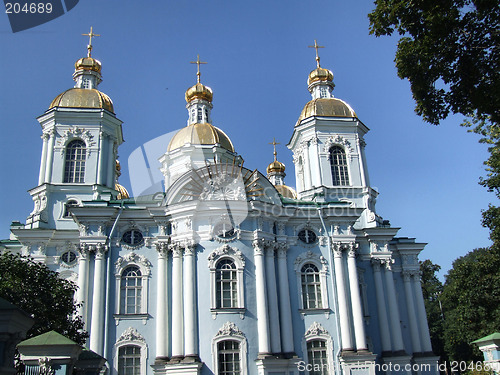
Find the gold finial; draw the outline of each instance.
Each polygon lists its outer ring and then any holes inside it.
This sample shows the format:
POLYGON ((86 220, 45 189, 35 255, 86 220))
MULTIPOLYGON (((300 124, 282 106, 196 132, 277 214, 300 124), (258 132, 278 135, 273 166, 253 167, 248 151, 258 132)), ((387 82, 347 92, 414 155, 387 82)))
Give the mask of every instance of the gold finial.
POLYGON ((318 45, 316 40, 314 40, 314 46, 308 46, 308 48, 315 48, 316 52, 316 56, 317 68, 320 68, 320 60, 318 52, 319 47, 320 48, 325 48, 324 46, 320 46, 318 45))
POLYGON ((274 149, 273 156, 274 154, 274 161, 277 161, 277 158, 276 145, 278 145, 281 143, 277 143, 275 139, 276 138, 273 138, 273 142, 272 142, 268 144, 272 144, 274 149))
POLYGON ((92 45, 92 37, 98 37, 101 35, 99 34, 95 34, 94 35, 92 25, 90 28, 90 33, 86 34, 81 34, 84 36, 89 36, 89 43, 87 47, 88 51, 88 56, 86 57, 91 57, 92 45))
POLYGON ((197 64, 197 83, 200 83, 200 75, 201 77, 200 69, 200 65, 203 64, 207 64, 207 62, 204 62, 200 61, 200 58, 198 53, 197 57, 197 61, 192 61, 189 63, 193 64, 197 64))

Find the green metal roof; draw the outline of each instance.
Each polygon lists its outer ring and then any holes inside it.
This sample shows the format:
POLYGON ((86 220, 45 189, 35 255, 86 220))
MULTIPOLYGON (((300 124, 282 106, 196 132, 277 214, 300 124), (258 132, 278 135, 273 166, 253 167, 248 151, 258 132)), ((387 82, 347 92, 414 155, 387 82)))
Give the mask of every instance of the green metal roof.
POLYGON ((500 332, 496 332, 487 336, 474 341, 471 343, 480 343, 493 340, 500 340, 500 332))
POLYGON ((25 340, 18 344, 18 347, 31 346, 37 345, 41 346, 56 345, 78 345, 78 344, 66 337, 62 335, 55 331, 50 331, 45 333, 29 339, 25 340))

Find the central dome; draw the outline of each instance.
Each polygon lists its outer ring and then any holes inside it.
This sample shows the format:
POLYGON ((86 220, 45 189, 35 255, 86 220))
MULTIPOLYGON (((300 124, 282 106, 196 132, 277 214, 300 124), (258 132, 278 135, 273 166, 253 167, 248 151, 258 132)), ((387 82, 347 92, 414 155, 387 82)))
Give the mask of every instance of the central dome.
POLYGON ((181 147, 186 144, 199 145, 213 145, 218 144, 223 148, 234 153, 234 148, 230 139, 222 130, 208 123, 195 123, 183 128, 176 133, 171 140, 166 151, 172 151, 181 147))
POLYGON ((200 99, 205 100, 209 102, 211 102, 213 98, 213 93, 211 88, 202 84, 198 82, 193 86, 188 89, 185 94, 185 98, 188 103, 195 99, 200 99))
POLYGON ((305 105, 301 113, 297 122, 297 125, 306 118, 314 116, 331 117, 348 117, 353 118, 357 117, 357 116, 353 109, 345 102, 339 99, 335 98, 318 98, 310 101, 305 105))
POLYGON ((79 108, 102 108, 114 113, 114 110, 112 100, 105 94, 95 89, 71 88, 58 95, 52 102, 49 107, 49 109, 56 107, 79 108))

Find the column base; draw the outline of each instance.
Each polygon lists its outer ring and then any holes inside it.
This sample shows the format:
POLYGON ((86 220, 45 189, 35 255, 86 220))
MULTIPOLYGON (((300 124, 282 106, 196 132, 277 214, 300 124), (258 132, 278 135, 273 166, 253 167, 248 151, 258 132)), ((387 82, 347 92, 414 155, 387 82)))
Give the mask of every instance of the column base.
POLYGON ((271 356, 256 360, 256 363, 259 375, 266 375, 270 374, 289 375, 299 375, 298 362, 299 358, 295 356, 296 357, 288 359, 271 356))
POLYGON ((188 355, 184 356, 184 358, 180 361, 183 363, 192 363, 201 362, 200 357, 198 355, 194 355, 194 354, 192 355, 188 355))
MULTIPOLYGON (((440 375, 440 369, 439 356, 436 356, 432 353, 414 353, 413 358, 415 369, 414 373, 421 375, 440 375)), ((445 367, 444 362, 441 366, 444 373, 445 367)))
POLYGON ((164 364, 157 364, 151 365, 154 374, 157 375, 198 375, 201 373, 201 369, 203 365, 203 362, 187 363, 180 363, 182 362, 174 363, 170 363, 164 364))
POLYGON ((398 355, 401 351, 397 352, 394 352, 392 356, 383 357, 382 360, 383 363, 379 365, 380 367, 380 371, 386 373, 386 375, 394 375, 399 374, 397 375, 405 374, 412 375, 411 364, 411 356, 407 355, 398 355))
POLYGON ((165 356, 159 356, 155 358, 155 360, 154 364, 165 364, 169 362, 170 358, 165 356))
POLYGON ((375 360, 377 356, 371 352, 367 350, 361 350, 356 352, 352 351, 347 351, 343 350, 340 359, 340 364, 342 371, 342 375, 350 375, 354 374, 359 375, 375 375, 375 360))

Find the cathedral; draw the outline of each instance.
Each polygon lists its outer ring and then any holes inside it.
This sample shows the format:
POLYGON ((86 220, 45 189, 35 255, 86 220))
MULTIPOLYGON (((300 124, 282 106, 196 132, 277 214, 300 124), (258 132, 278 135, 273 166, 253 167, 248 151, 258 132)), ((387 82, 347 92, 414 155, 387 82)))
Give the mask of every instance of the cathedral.
POLYGON ((165 144, 156 166, 164 176, 164 190, 132 198, 118 180, 120 169, 116 154, 123 141, 122 122, 115 112, 111 98, 99 90, 102 64, 92 56, 92 30, 87 55, 75 62, 74 86, 56 96, 39 119, 43 141, 38 186, 28 190, 35 204, 25 223, 12 222, 10 240, 0 241, 0 249, 28 254, 78 285, 76 296, 89 336, 86 347, 107 359, 105 372, 112 375, 210 374, 225 375, 276 375, 323 374, 354 375, 436 373, 437 356, 433 355, 420 281, 418 255, 425 245, 412 238, 397 237, 397 230, 375 212, 377 193, 370 185, 365 154, 365 135, 369 130, 347 103, 334 96, 333 72, 321 66, 316 41, 316 68, 309 73, 306 85, 312 99, 305 104, 296 123, 289 125, 289 149, 292 153, 296 180, 285 183, 285 165, 275 156, 265 171, 247 169, 227 133, 235 130, 212 125, 213 91, 201 82, 199 56, 197 82, 185 92, 188 123, 165 144))

